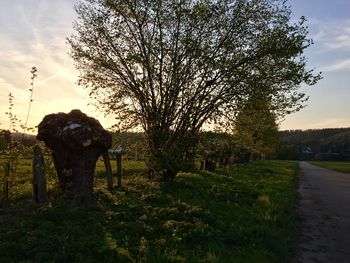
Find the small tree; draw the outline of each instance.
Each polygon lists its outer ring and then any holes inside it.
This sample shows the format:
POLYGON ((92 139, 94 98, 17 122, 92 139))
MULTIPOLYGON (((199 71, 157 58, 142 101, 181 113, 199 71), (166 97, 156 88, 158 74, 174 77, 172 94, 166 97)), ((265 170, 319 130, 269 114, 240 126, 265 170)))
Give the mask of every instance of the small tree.
POLYGON ((278 126, 276 122, 276 115, 271 109, 270 104, 266 98, 262 97, 253 97, 248 100, 246 105, 239 113, 235 121, 234 130, 234 139, 237 149, 236 149, 238 157, 242 161, 247 161, 251 159, 269 158, 272 154, 276 153, 278 142, 278 126))
POLYGON ((139 126, 145 131, 149 154, 148 164, 151 171, 163 169, 166 179, 172 179, 180 169, 185 169, 191 166, 198 132, 205 123, 223 120, 233 115, 241 106, 241 102, 257 90, 251 89, 251 82, 256 81, 269 88, 268 92, 273 98, 272 102, 281 115, 291 112, 301 107, 305 99, 304 94, 297 91, 301 82, 311 85, 318 81, 320 75, 314 75, 312 70, 307 70, 303 52, 310 44, 303 18, 296 24, 290 23, 290 10, 285 0, 240 0, 234 1, 214 0, 85 0, 76 5, 78 20, 74 25, 75 33, 67 40, 71 47, 71 54, 80 72, 80 84, 89 88, 91 96, 105 112, 115 114, 119 128, 127 128, 139 126))
POLYGON ((31 82, 29 90, 30 92, 29 106, 25 122, 26 123, 22 124, 20 118, 19 120, 14 112, 14 97, 12 93, 9 93, 8 98, 9 105, 8 110, 5 114, 6 114, 9 120, 9 131, 1 131, 0 136, 4 138, 5 143, 1 149, 1 153, 4 160, 1 168, 2 172, 0 177, 3 187, 3 201, 6 205, 8 203, 10 194, 10 188, 15 182, 17 174, 17 169, 20 161, 20 157, 26 152, 24 151, 29 151, 29 147, 27 147, 28 141, 26 143, 24 132, 32 131, 35 129, 27 127, 27 122, 29 117, 31 104, 32 104, 33 98, 34 81, 37 76, 37 71, 36 67, 32 67, 31 72, 31 82), (20 136, 18 127, 22 127, 23 132, 20 136))

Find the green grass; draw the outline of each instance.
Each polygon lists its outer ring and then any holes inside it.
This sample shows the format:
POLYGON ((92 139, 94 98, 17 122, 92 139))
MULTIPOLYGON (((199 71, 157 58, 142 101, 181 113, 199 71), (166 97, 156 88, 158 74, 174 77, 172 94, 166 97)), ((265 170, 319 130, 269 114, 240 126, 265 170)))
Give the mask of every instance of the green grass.
MULTIPOLYGON (((22 198, 26 198, 31 195, 32 191, 32 158, 21 158, 19 161, 15 178, 11 179, 16 182, 11 184, 10 199, 14 198, 18 199, 22 198)), ((145 171, 146 167, 144 162, 129 160, 123 160, 122 165, 122 172, 123 176, 126 176, 134 174, 141 173, 145 171)), ((96 163, 96 167, 95 174, 96 178, 105 178, 105 169, 103 161, 101 157, 96 163)), ((56 175, 53 166, 48 182, 48 186, 50 189, 54 187, 57 181, 56 175)), ((116 172, 116 160, 111 160, 112 171, 114 175, 116 172)), ((0 158, 0 179, 2 176, 3 171, 2 166, 5 160, 0 158)), ((2 182, 0 180, 0 187, 1 185, 2 182)))
POLYGON ((110 192, 105 189, 105 180, 101 174, 95 179, 95 190, 98 201, 96 206, 85 207, 78 204, 73 200, 68 200, 57 194, 52 203, 42 206, 33 205, 29 199, 16 200, 8 209, 0 209, 0 262, 181 262, 284 262, 288 261, 290 244, 289 235, 293 226, 292 206, 294 199, 294 181, 297 168, 297 162, 279 161, 262 161, 240 167, 236 166, 213 173, 206 172, 180 173, 172 183, 164 184, 149 181, 138 174, 145 167, 141 164, 135 163, 129 167, 133 172, 123 178, 123 187, 110 192))
MULTIPOLYGON (((122 163, 122 172, 123 176, 128 176, 130 175, 144 173, 146 169, 146 167, 145 162, 140 161, 128 160, 123 160, 122 163)), ((105 177, 105 169, 104 164, 102 159, 100 158, 97 163, 96 166, 96 170, 95 175, 98 177, 105 177)), ((116 172, 116 162, 115 160, 111 160, 112 172, 114 175, 116 172)))
POLYGON ((341 172, 346 173, 350 173, 350 162, 337 162, 319 161, 310 161, 309 163, 325 168, 341 172))
MULTIPOLYGON (((14 183, 13 184, 10 180, 10 199, 14 198, 19 199, 23 198, 27 198, 31 196, 32 186, 32 159, 22 158, 19 162, 16 169, 16 174, 15 178, 13 178, 9 179, 16 182, 14 183)), ((0 178, 3 178, 4 169, 3 165, 4 165, 5 160, 0 158, 0 178)), ((2 179, 0 182, 0 192, 1 194, 2 186, 2 179)))

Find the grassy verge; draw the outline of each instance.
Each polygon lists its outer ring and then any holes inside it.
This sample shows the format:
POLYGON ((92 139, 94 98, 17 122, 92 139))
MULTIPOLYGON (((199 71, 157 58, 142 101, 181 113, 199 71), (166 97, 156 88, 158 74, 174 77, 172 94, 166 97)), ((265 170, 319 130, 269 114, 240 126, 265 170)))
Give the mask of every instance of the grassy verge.
POLYGON ((84 207, 58 197, 49 205, 38 207, 31 204, 30 200, 23 200, 16 202, 9 208, 0 211, 0 262, 223 262, 287 262, 289 250, 289 236, 292 226, 292 206, 294 198, 294 182, 297 166, 297 162, 275 161, 265 161, 228 169, 217 173, 202 172, 194 173, 180 173, 172 184, 160 185, 141 176, 129 175, 123 179, 123 187, 109 192, 105 188, 105 179, 96 177, 95 188, 98 204, 93 207, 84 207))
MULTIPOLYGON (((21 158, 16 168, 16 174, 15 178, 10 178, 10 199, 21 199, 31 197, 32 193, 32 158, 21 158)), ((140 161, 127 160, 123 160, 122 167, 122 174, 125 176, 144 172, 146 168, 145 163, 140 161)), ((98 178, 105 178, 105 169, 103 161, 101 157, 96 164, 95 176, 98 180, 98 178)), ((56 185, 57 181, 56 174, 53 167, 51 167, 50 175, 47 179, 48 188, 51 190, 56 185)), ((0 179, 4 171, 3 167, 5 160, 0 158, 0 179)), ((116 172, 116 161, 113 160, 111 161, 112 171, 115 175, 116 172)), ((2 180, 0 180, 0 194, 2 187, 2 180)))
POLYGON ((337 162, 319 161, 310 161, 309 163, 325 168, 341 172, 346 173, 350 173, 350 162, 337 162))

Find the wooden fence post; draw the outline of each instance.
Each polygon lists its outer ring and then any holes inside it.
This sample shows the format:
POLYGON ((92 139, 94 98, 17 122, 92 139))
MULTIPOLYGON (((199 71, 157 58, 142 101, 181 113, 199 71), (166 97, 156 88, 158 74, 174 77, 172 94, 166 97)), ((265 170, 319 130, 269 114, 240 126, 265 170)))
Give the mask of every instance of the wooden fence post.
POLYGON ((121 183, 122 171, 121 173, 122 169, 122 167, 121 160, 122 156, 123 155, 119 154, 114 155, 116 156, 117 168, 117 183, 118 187, 121 187, 121 183))
POLYGON ((33 198, 36 203, 42 203, 47 201, 46 183, 45 172, 45 164, 44 160, 43 155, 39 146, 35 145, 33 149, 33 161, 32 165, 33 175, 33 198))
POLYGON ((120 187, 121 187, 122 168, 122 155, 126 153, 122 146, 121 148, 121 146, 116 149, 113 149, 109 150, 109 154, 110 152, 114 157, 116 161, 117 167, 117 174, 116 172, 117 178, 117 186, 120 187))
POLYGON ((107 179, 107 186, 108 190, 111 190, 113 187, 113 182, 112 171, 108 151, 105 151, 102 155, 106 171, 107 179))

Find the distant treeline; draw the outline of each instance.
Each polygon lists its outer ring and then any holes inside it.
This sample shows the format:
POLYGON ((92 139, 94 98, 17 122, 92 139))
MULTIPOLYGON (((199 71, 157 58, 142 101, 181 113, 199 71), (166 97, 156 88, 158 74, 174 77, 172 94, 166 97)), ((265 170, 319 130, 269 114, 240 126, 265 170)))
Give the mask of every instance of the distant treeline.
POLYGON ((350 128, 330 128, 328 129, 296 130, 282 131, 279 132, 279 145, 277 155, 278 159, 314 160, 341 161, 350 161, 350 128))
MULTIPOLYGON (((290 160, 315 160, 338 161, 350 161, 350 128, 331 128, 327 129, 297 130, 279 131, 278 136, 279 136, 277 152, 271 158, 290 160)), ((226 158, 231 158, 238 153, 234 150, 229 148, 235 148, 235 144, 230 142, 229 134, 218 134, 210 132, 208 133, 203 133, 200 137, 198 151, 198 155, 203 155, 210 156, 210 158, 220 162, 226 158)), ((114 135, 114 146, 124 145, 127 150, 126 158, 137 159, 144 159, 146 148, 144 144, 145 136, 141 133, 120 133, 114 135)), ((237 158, 232 159, 237 160, 237 158)))
MULTIPOLYGON (((350 161, 350 128, 331 128, 329 129, 297 130, 279 131, 279 137, 278 148, 276 154, 270 157, 273 158, 288 160, 316 160, 339 161, 350 161)), ((199 141, 198 154, 206 158, 212 159, 218 162, 226 162, 235 155, 235 144, 231 142, 229 134, 219 134, 212 132, 202 134, 199 141)), ((121 146, 126 149, 126 153, 125 158, 137 160, 144 160, 146 157, 145 137, 143 133, 125 132, 127 133, 113 133, 113 147, 117 148, 121 146)), ((35 144, 36 142, 35 136, 31 135, 15 134, 10 134, 3 131, 0 135, 0 150, 6 145, 6 141, 11 137, 16 140, 21 140, 28 146, 35 144)))
POLYGON ((7 130, 0 130, 0 151, 3 150, 11 139, 16 141, 20 141, 26 146, 31 146, 35 144, 37 142, 36 137, 37 136, 21 133, 11 133, 7 130))

